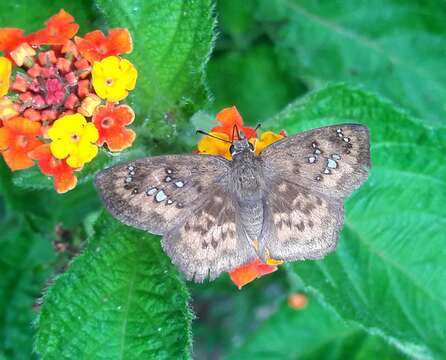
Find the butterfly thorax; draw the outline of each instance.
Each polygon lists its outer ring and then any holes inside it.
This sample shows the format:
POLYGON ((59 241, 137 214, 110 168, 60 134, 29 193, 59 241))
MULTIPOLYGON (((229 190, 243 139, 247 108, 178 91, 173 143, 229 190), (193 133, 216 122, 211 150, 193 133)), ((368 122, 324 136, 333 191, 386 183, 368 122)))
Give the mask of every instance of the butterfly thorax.
POLYGON ((231 184, 236 195, 240 200, 255 200, 261 198, 261 190, 263 189, 262 178, 262 169, 260 161, 261 161, 255 154, 248 150, 235 155, 231 163, 232 169, 232 184, 231 184))
POLYGON ((256 156, 253 152, 247 150, 233 156, 232 167, 232 179, 231 186, 237 200, 240 210, 240 215, 241 221, 249 238, 254 241, 259 237, 262 229, 264 209, 263 208, 263 191, 264 187, 261 162, 260 158, 256 156))

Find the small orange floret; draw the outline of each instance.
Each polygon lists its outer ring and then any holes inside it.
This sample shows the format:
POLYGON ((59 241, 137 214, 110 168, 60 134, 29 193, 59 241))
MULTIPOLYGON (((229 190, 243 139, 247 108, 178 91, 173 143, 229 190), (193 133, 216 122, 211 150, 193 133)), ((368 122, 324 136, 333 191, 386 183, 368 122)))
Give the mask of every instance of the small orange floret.
POLYGON ((136 136, 135 131, 125 128, 125 126, 133 122, 135 116, 133 111, 128 105, 122 105, 116 106, 112 103, 108 102, 107 105, 98 107, 93 118, 93 122, 98 130, 99 132, 99 139, 97 143, 100 145, 106 143, 110 151, 120 151, 131 146, 136 136))
POLYGON ((27 38, 23 35, 24 31, 18 28, 0 28, 0 51, 2 51, 6 57, 10 58, 10 53, 23 43, 27 42, 27 38))
POLYGON ((65 160, 56 159, 51 153, 49 144, 43 144, 31 151, 28 155, 31 159, 36 160, 40 169, 43 174, 54 177, 54 184, 55 188, 58 193, 64 193, 74 188, 77 183, 77 179, 73 172, 75 170, 67 164, 65 160))
POLYGON ((243 125, 243 120, 240 114, 235 106, 231 107, 225 108, 219 112, 216 116, 217 121, 218 121, 223 125, 212 128, 212 131, 222 133, 226 133, 231 140, 233 136, 237 140, 237 131, 234 132, 234 127, 238 127, 237 128, 239 132, 244 132, 247 139, 254 138, 256 137, 256 133, 253 128, 245 127, 243 125))
POLYGON ((291 293, 288 297, 288 303, 289 307, 296 310, 300 310, 306 307, 308 303, 308 299, 306 295, 301 293, 291 293))
POLYGON ((131 52, 133 47, 131 35, 127 29, 123 28, 116 28, 110 30, 107 37, 100 31, 98 30, 87 33, 84 38, 76 37, 75 40, 77 47, 82 56, 85 57, 92 65, 95 61, 99 61, 109 56, 114 56, 131 52))
POLYGON ((233 283, 240 289, 245 285, 251 282, 260 277, 273 272, 277 270, 277 266, 273 266, 265 264, 259 258, 249 263, 241 266, 228 273, 233 283))
POLYGON ((74 36, 77 32, 79 28, 78 24, 74 23, 74 17, 64 10, 62 8, 57 14, 51 17, 45 22, 46 28, 37 31, 31 35, 31 43, 34 45, 63 45, 74 36))
POLYGON ((43 143, 36 138, 40 134, 41 126, 39 122, 31 121, 21 117, 17 117, 12 119, 3 121, 4 127, 0 128, 0 150, 7 164, 13 171, 27 168, 33 166, 33 161, 29 158, 27 154, 43 143))

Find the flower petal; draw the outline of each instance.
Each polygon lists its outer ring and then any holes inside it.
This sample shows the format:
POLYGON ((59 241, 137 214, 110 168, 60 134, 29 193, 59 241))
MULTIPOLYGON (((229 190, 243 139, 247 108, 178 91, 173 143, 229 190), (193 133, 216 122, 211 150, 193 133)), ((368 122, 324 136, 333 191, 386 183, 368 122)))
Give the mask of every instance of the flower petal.
POLYGON ((77 179, 75 175, 74 176, 73 171, 68 171, 54 176, 54 185, 57 192, 61 194, 73 189, 76 185, 77 183, 77 179))
POLYGON ((4 127, 3 127, 1 128, 0 129, 0 151, 5 150, 7 149, 9 145, 10 131, 10 130, 4 127))
POLYGON ((243 120, 240 114, 235 106, 231 107, 225 108, 219 112, 216 116, 216 119, 225 127, 230 127, 232 131, 232 126, 237 125, 240 129, 243 125, 243 120))
POLYGON ((123 150, 131 146, 133 142, 136 137, 136 133, 133 130, 129 129, 121 128, 119 132, 118 133, 107 138, 105 141, 107 144, 109 150, 113 152, 118 152, 123 150))
POLYGON ((82 136, 83 140, 94 143, 95 142, 98 140, 99 134, 97 129, 93 123, 87 123, 84 127, 82 136))
POLYGON ((25 118, 19 117, 15 117, 15 118, 8 120, 4 121, 4 126, 8 128, 17 133, 28 135, 33 135, 35 136, 40 135, 41 128, 41 124, 38 122, 32 121, 25 118))
POLYGON ((283 138, 284 136, 270 131, 266 131, 259 137, 261 138, 257 140, 255 144, 255 148, 256 154, 260 154, 266 147, 275 142, 283 138))
POLYGON ((263 263, 258 259, 257 259, 249 263, 241 266, 228 273, 233 283, 240 289, 245 285, 260 277, 273 272, 277 270, 277 266, 271 266, 263 263))
POLYGON ((51 142, 50 146, 51 152, 57 159, 63 159, 67 157, 73 150, 73 147, 72 142, 66 139, 59 139, 51 142))
MULTIPOLYGON (((224 141, 219 140, 210 136, 203 136, 200 140, 197 145, 198 151, 199 153, 204 154, 219 155, 224 157, 229 160, 233 159, 229 151, 230 144, 224 141)), ((217 137, 223 140, 229 141, 229 136, 224 133, 212 132, 208 133, 215 137, 217 137)))
POLYGON ((34 165, 33 161, 29 158, 25 152, 20 152, 9 150, 5 150, 2 154, 6 163, 8 166, 12 171, 20 170, 28 168, 34 165))
POLYGON ((1 57, 0 55, 0 97, 2 97, 8 93, 9 89, 12 66, 11 61, 6 58, 7 57, 1 57))

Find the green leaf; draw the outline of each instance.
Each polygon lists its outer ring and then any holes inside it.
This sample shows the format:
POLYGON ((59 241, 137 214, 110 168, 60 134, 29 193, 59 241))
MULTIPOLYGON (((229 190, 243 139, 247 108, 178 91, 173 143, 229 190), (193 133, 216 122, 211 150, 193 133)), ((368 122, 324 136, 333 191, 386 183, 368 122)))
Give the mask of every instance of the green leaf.
POLYGON ((44 358, 103 359, 145 359, 149 358, 166 359, 188 358, 191 345, 190 333, 191 313, 188 307, 188 293, 176 270, 161 250, 159 237, 124 226, 107 214, 103 214, 94 226, 94 234, 84 252, 72 262, 67 272, 58 278, 45 296, 39 321, 36 345, 37 350, 44 358))
POLYGON ((285 271, 279 270, 247 285, 241 291, 232 283, 228 274, 223 274, 212 282, 192 283, 188 284, 193 300, 193 306, 197 319, 193 324, 194 344, 194 358, 199 359, 214 358, 217 353, 223 358, 255 332, 259 325, 276 307, 287 293, 289 285, 285 271))
POLYGON ((335 85, 314 93, 300 101, 291 105, 264 126, 277 130, 284 128, 291 134, 299 131, 336 123, 355 122, 367 124, 371 132, 372 169, 370 179, 346 202, 346 218, 338 249, 321 261, 295 262, 291 268, 297 279, 345 319, 356 321, 372 332, 379 332, 414 357, 427 358, 434 356, 441 358, 446 357, 446 286, 445 248, 446 202, 446 164, 444 160, 446 149, 446 128, 432 129, 393 107, 390 103, 363 91, 342 85, 335 85))
POLYGON ((47 265, 54 257, 52 250, 51 243, 37 233, 23 216, 16 216, 0 223, 1 232, 0 237, 0 275, 0 358, 26 360, 31 359, 34 330, 32 324, 36 316, 37 312, 33 307, 37 302, 46 279, 51 272, 51 268, 47 265))
POLYGON ((0 2, 0 27, 11 27, 22 28, 27 32, 32 32, 44 27, 44 22, 50 17, 58 13, 60 9, 64 9, 75 17, 75 22, 80 25, 79 35, 91 30, 91 25, 95 18, 95 14, 90 0, 80 0, 76 1, 62 0, 55 1, 51 0, 42 0, 38 1, 30 0, 22 0, 13 3, 5 1, 0 2))
POLYGON ((306 88, 302 83, 295 79, 290 79, 286 73, 278 71, 278 62, 271 45, 259 45, 240 52, 228 52, 213 59, 209 64, 208 73, 209 85, 215 97, 215 103, 213 107, 216 112, 225 107, 236 105, 243 116, 246 123, 255 124, 268 118, 277 112, 298 96, 305 92, 306 88))
POLYGON ((233 48, 244 49, 251 45, 254 40, 261 35, 261 30, 252 15, 252 11, 257 5, 255 0, 246 0, 242 2, 236 2, 232 0, 221 0, 217 2, 218 26, 220 34, 217 43, 217 48, 233 48))
POLYGON ((132 34, 134 49, 130 57, 138 71, 138 80, 133 95, 133 105, 137 114, 144 119, 144 124, 151 129, 151 136, 155 138, 166 138, 166 132, 171 132, 175 130, 174 124, 192 115, 207 99, 204 78, 204 71, 213 43, 214 19, 212 15, 213 8, 211 0, 184 0, 172 1, 138 0, 125 1, 95 0, 109 27, 127 27, 132 34))
POLYGON ((271 37, 275 43, 283 68, 291 75, 306 79, 309 84, 316 87, 329 81, 344 81, 356 84, 362 84, 393 100, 399 105, 410 110, 431 124, 443 124, 446 113, 445 101, 446 95, 446 69, 444 64, 446 41, 444 24, 446 20, 444 3, 437 1, 412 1, 382 0, 371 2, 350 0, 338 2, 303 0, 275 0, 261 3, 257 8, 256 15, 258 19, 266 21, 269 25, 271 37))
POLYGON ((338 360, 349 359, 353 360, 386 359, 406 359, 394 347, 388 344, 381 338, 377 336, 369 335, 357 325, 346 323, 330 311, 319 304, 316 299, 310 297, 308 306, 301 310, 292 309, 286 304, 282 304, 269 318, 265 320, 257 331, 243 344, 227 358, 228 360, 247 359, 265 360, 294 359, 323 359, 338 360))

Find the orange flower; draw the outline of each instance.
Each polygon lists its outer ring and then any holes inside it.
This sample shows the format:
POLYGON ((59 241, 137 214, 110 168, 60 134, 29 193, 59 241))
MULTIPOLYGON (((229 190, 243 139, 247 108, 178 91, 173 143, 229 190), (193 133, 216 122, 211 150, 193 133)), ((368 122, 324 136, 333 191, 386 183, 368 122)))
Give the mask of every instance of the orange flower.
POLYGON ((26 155, 33 149, 42 144, 42 142, 36 138, 40 134, 41 126, 39 122, 34 122, 21 117, 17 117, 12 119, 4 121, 4 127, 0 129, 0 150, 7 164, 13 171, 27 168, 33 166, 33 161, 26 155))
POLYGON ((301 293, 291 293, 288 297, 288 303, 289 307, 293 309, 298 310, 304 309, 307 305, 308 303, 308 299, 306 295, 301 293))
POLYGON ((54 184, 55 188, 58 193, 64 193, 74 188, 77 183, 77 179, 73 172, 75 170, 68 165, 65 160, 61 160, 54 157, 51 152, 49 144, 42 144, 27 154, 32 159, 38 161, 38 166, 43 174, 54 177, 54 184))
POLYGON ((31 34, 31 41, 32 45, 63 45, 76 34, 79 28, 78 24, 74 23, 74 17, 65 11, 66 10, 61 9, 57 14, 51 17, 45 22, 46 28, 41 30, 36 31, 35 33, 31 34))
POLYGON ((265 264, 259 259, 257 259, 249 263, 241 266, 228 273, 233 283, 240 289, 245 285, 260 277, 276 271, 278 266, 273 266, 265 264))
POLYGON ((23 43, 27 42, 27 38, 23 35, 24 31, 18 28, 0 28, 0 51, 2 51, 6 57, 10 58, 10 52, 14 50, 23 43))
POLYGON ((223 125, 219 126, 213 127, 211 131, 215 132, 224 133, 228 135, 231 140, 232 140, 233 135, 236 140, 237 136, 237 130, 234 134, 234 125, 238 130, 240 132, 244 132, 247 139, 256 138, 256 133, 254 129, 247 127, 243 127, 243 120, 240 114, 235 106, 232 107, 225 108, 219 112, 216 116, 217 121, 218 121, 223 125))
POLYGON ((133 122, 135 116, 133 111, 129 106, 125 105, 116 106, 112 103, 108 102, 105 106, 99 106, 96 111, 95 115, 93 117, 93 122, 98 130, 99 132, 99 139, 97 143, 100 145, 106 143, 110 151, 121 151, 126 148, 131 146, 136 136, 135 131, 125 128, 125 126, 133 122))
POLYGON ((132 50, 132 41, 131 36, 128 30, 123 28, 116 28, 110 30, 107 37, 100 31, 98 30, 87 33, 84 38, 79 37, 75 37, 75 41, 78 49, 82 56, 85 57, 92 65, 95 61, 99 61, 109 56, 119 55, 125 53, 130 53, 132 50))

